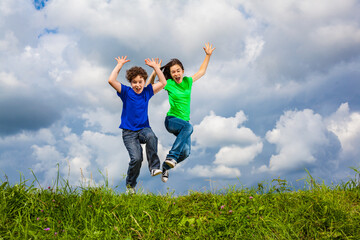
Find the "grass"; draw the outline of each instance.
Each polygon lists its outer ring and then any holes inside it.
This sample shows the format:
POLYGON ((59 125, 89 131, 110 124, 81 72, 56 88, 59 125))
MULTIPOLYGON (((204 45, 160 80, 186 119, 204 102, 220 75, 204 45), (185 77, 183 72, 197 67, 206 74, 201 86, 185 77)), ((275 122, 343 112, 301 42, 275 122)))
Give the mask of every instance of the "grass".
POLYGON ((44 189, 35 187, 36 177, 33 182, 20 178, 20 183, 11 186, 6 180, 2 182, 0 188, 0 239, 360 239, 360 194, 359 171, 355 169, 355 178, 335 186, 327 186, 316 182, 311 175, 305 180, 304 189, 294 191, 283 179, 274 179, 270 184, 260 183, 257 188, 241 188, 229 187, 216 193, 191 191, 188 195, 174 197, 171 192, 165 195, 145 194, 127 195, 123 193, 117 193, 106 184, 98 187, 71 187, 66 180, 59 181, 59 175, 54 186, 44 189))

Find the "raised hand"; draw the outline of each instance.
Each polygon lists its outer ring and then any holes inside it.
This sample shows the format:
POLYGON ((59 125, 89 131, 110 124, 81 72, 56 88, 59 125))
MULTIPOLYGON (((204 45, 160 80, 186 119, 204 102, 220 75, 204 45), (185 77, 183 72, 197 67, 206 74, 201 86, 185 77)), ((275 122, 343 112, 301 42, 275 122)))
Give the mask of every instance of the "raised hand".
POLYGON ((153 68, 154 70, 150 77, 150 82, 154 82, 154 81, 156 74, 159 78, 159 82, 155 83, 152 85, 154 93, 155 94, 165 87, 167 83, 165 77, 163 73, 160 69, 162 61, 158 58, 152 59, 149 58, 145 59, 145 64, 153 68))
POLYGON ((212 44, 206 43, 204 48, 203 46, 204 52, 205 50, 206 55, 211 55, 212 53, 215 49, 212 44))
POLYGON ((117 63, 122 65, 130 61, 130 60, 127 59, 127 56, 124 57, 123 55, 120 59, 120 57, 116 57, 115 59, 117 62, 117 63))
POLYGON ((152 59, 148 58, 146 59, 145 60, 145 64, 153 68, 157 68, 156 67, 160 68, 161 66, 162 60, 159 61, 159 58, 152 59))

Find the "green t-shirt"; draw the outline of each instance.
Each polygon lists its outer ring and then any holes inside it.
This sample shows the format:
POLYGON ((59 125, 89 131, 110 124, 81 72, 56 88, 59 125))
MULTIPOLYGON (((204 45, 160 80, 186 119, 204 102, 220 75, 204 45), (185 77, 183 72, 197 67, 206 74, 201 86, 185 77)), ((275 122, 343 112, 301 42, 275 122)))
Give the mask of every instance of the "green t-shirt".
POLYGON ((173 79, 169 79, 167 80, 167 84, 164 89, 168 92, 170 108, 167 114, 167 116, 174 116, 183 120, 188 121, 190 120, 190 107, 191 95, 191 91, 193 80, 191 77, 187 77, 185 76, 180 84, 176 83, 173 79))

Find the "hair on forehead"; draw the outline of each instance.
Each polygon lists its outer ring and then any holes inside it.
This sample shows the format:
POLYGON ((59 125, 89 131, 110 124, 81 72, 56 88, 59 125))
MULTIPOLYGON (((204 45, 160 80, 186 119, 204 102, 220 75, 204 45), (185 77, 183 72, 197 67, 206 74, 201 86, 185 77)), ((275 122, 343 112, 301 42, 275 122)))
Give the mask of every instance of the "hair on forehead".
POLYGON ((183 63, 182 65, 181 61, 175 58, 173 59, 171 59, 167 64, 162 67, 161 68, 161 69, 163 72, 166 79, 170 79, 172 78, 170 72, 170 68, 175 65, 179 65, 180 66, 182 70, 184 70, 183 63))
POLYGON ((132 80, 138 76, 142 77, 145 81, 147 79, 148 75, 146 71, 142 68, 137 66, 135 66, 131 68, 126 71, 126 79, 131 83, 132 80))

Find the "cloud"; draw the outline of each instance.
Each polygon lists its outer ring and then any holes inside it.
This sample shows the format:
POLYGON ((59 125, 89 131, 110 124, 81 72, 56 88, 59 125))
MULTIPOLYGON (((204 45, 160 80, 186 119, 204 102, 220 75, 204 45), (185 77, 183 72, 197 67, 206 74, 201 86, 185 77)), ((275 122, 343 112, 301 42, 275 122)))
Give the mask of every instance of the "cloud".
POLYGON ((240 147, 235 145, 222 147, 216 155, 215 154, 215 159, 214 164, 220 165, 231 166, 240 166, 247 165, 252 161, 253 161, 258 154, 262 152, 263 146, 262 142, 257 142, 257 143, 244 147, 240 147))
POLYGON ((237 144, 243 146, 258 142, 261 139, 258 137, 248 128, 241 126, 247 119, 244 113, 240 111, 236 113, 235 117, 231 117, 227 118, 215 115, 215 114, 212 110, 209 115, 204 117, 202 121, 197 125, 194 126, 193 138, 197 145, 204 147, 209 147, 224 146, 233 144, 237 144))
POLYGON ((359 156, 360 152, 359 146, 360 146, 360 112, 354 112, 350 113, 349 103, 342 103, 336 112, 326 119, 327 126, 328 130, 336 134, 340 141, 342 149, 344 155, 348 157, 354 157, 359 156))
POLYGON ((33 164, 32 168, 35 174, 36 173, 42 173, 44 174, 41 180, 43 184, 41 185, 47 185, 52 183, 55 179, 54 177, 57 176, 59 169, 57 169, 57 165, 58 163, 63 165, 65 161, 64 157, 54 146, 48 145, 41 146, 41 147, 37 145, 33 145, 32 147, 33 151, 33 155, 36 160, 37 160, 36 164, 33 164))
POLYGON ((260 37, 250 37, 246 39, 245 43, 244 58, 247 63, 251 63, 255 62, 263 50, 264 44, 265 44, 264 40, 260 37))
POLYGON ((196 165, 192 168, 188 169, 188 172, 192 175, 196 177, 207 178, 205 177, 214 178, 218 178, 233 179, 241 176, 240 170, 239 170, 235 168, 230 168, 226 166, 222 165, 214 166, 210 166, 196 165))
POLYGON ((276 123, 276 128, 266 133, 266 138, 268 142, 276 145, 276 155, 272 155, 268 167, 264 166, 260 166, 260 171, 282 172, 283 171, 287 172, 292 171, 302 170, 306 167, 310 167, 321 163, 318 161, 333 160, 331 159, 323 159, 322 152, 326 152, 339 151, 333 146, 336 146, 336 139, 332 138, 328 131, 321 115, 314 113, 313 110, 306 109, 302 111, 286 111, 276 123))
POLYGON ((270 77, 282 82, 291 78, 301 82, 304 76, 310 72, 321 72, 326 71, 341 61, 352 61, 355 51, 358 55, 360 51, 359 42, 359 17, 357 13, 360 8, 356 1, 350 0, 343 1, 337 0, 328 5, 326 1, 319 1, 314 5, 312 1, 307 0, 305 1, 272 1, 271 4, 260 1, 241 1, 246 12, 248 12, 253 19, 263 26, 263 38, 267 46, 258 60, 258 64, 259 68, 267 72, 270 77))
POLYGON ((70 184, 77 185, 84 181, 88 182, 91 180, 93 184, 104 180, 94 176, 100 171, 104 174, 107 173, 110 180, 118 182, 122 180, 123 174, 127 173, 128 157, 125 147, 123 146, 121 136, 115 135, 107 135, 102 133, 90 131, 85 131, 80 135, 73 133, 71 129, 67 127, 63 127, 56 137, 56 142, 50 141, 51 144, 37 144, 32 146, 34 156, 35 160, 32 166, 36 174, 45 173, 44 182, 49 183, 54 177, 57 170, 56 165, 59 164, 59 172, 64 178, 68 179, 70 184))
POLYGON ((86 120, 85 125, 87 127, 97 127, 101 133, 118 133, 121 131, 118 127, 119 124, 120 126, 120 112, 115 114, 109 113, 106 109, 102 108, 97 108, 96 110, 87 112, 82 114, 82 117, 86 120))
POLYGON ((240 171, 235 167, 248 165, 258 154, 262 152, 263 145, 260 137, 256 136, 251 129, 242 126, 247 119, 243 111, 236 112, 235 117, 227 118, 215 115, 215 113, 211 111, 209 115, 205 117, 199 124, 194 126, 194 132, 193 137, 196 143, 195 147, 203 149, 215 149, 218 151, 215 155, 215 159, 211 165, 196 165, 196 167, 189 169, 189 173, 199 177, 213 177, 213 176, 229 178, 236 178, 240 176, 240 171))
POLYGON ((108 105, 110 110, 114 110, 121 105, 113 103, 113 98, 116 94, 111 95, 112 91, 107 82, 108 71, 102 67, 84 59, 84 57, 77 49, 76 44, 72 38, 62 34, 47 34, 40 37, 37 46, 34 47, 26 45, 18 55, 10 53, 10 60, 3 65, 9 71, 0 71, 0 88, 2 93, 0 97, 0 112, 9 114, 0 114, 0 134, 6 135, 15 134, 23 130, 30 130, 34 131, 52 125, 63 116, 64 111, 70 108, 74 109, 86 106, 92 108, 100 106, 108 105), (16 61, 23 67, 19 69, 10 63, 16 61))
POLYGON ((199 42, 204 42, 213 39, 218 39, 218 34, 223 35, 225 39, 232 41, 232 46, 236 46, 236 39, 234 35, 244 35, 244 31, 247 27, 245 19, 239 10, 237 10, 237 3, 229 1, 225 4, 217 1, 203 1, 195 2, 191 1, 175 2, 166 2, 160 3, 156 1, 140 1, 142 0, 128 2, 124 1, 99 1, 91 2, 80 0, 75 3, 66 0, 62 1, 50 1, 43 10, 47 15, 47 20, 49 28, 58 27, 66 31, 73 29, 78 29, 85 35, 91 38, 95 38, 99 36, 118 39, 121 43, 126 45, 131 48, 136 49, 150 41, 157 48, 165 48, 169 51, 167 39, 173 39, 172 42, 180 47, 176 52, 186 49, 194 50, 198 46, 199 42), (234 26, 232 31, 225 27, 230 25, 234 26), (210 14, 208 14, 216 9, 217 14, 210 14), (170 12, 175 12, 178 14, 165 14, 170 12), (136 9, 136 14, 133 13, 132 9, 136 9), (191 41, 188 36, 192 35, 191 41), (163 31, 167 34, 162 35, 163 31), (234 32, 234 28, 238 30, 234 32))
POLYGON ((31 130, 35 131, 45 127, 49 127, 53 123, 60 118, 60 114, 49 104, 37 99, 33 94, 29 96, 19 97, 15 97, 7 98, 6 101, 1 101, 0 106, 0 112, 2 113, 0 117, 0 135, 4 135, 4 136, 18 133, 24 130, 31 130))
MULTIPOLYGON (((0 57, 4 71, 0 70, 0 88, 2 93, 0 97, 0 134, 4 135, 15 134, 25 130, 35 131, 49 126, 61 118, 62 113, 69 98, 61 89, 55 87, 53 82, 49 78, 49 71, 56 67, 64 65, 61 57, 62 51, 67 44, 63 37, 59 36, 58 38, 49 39, 53 45, 40 40, 37 47, 33 47, 26 45, 22 47, 20 44, 5 50, 7 58, 0 57)), ((10 35, 16 38, 12 32, 10 35)))

